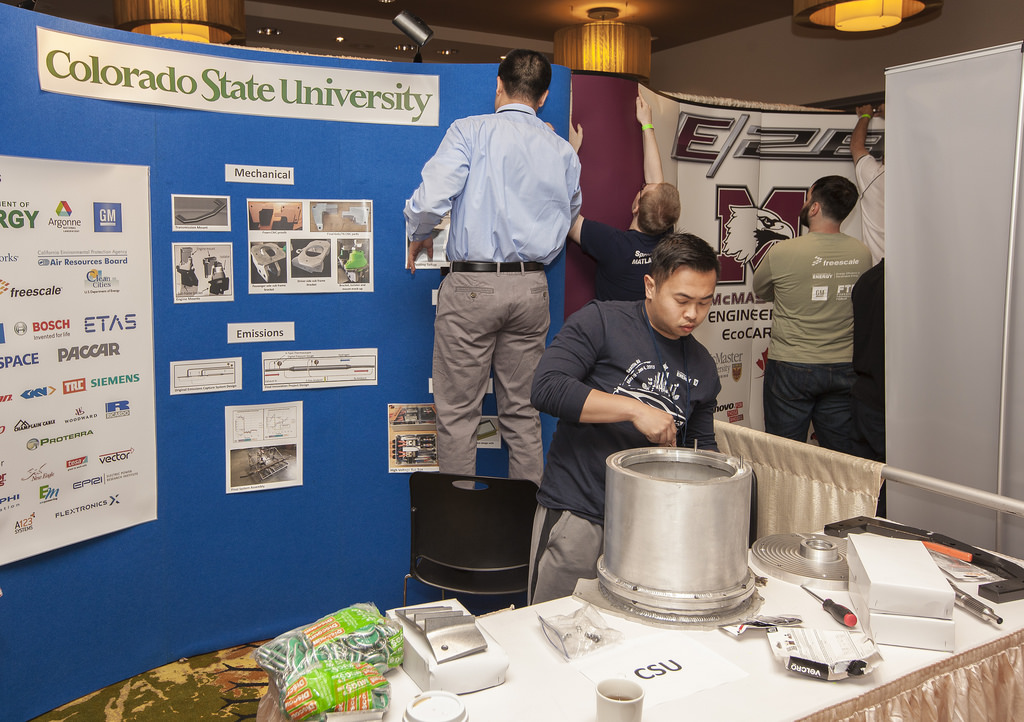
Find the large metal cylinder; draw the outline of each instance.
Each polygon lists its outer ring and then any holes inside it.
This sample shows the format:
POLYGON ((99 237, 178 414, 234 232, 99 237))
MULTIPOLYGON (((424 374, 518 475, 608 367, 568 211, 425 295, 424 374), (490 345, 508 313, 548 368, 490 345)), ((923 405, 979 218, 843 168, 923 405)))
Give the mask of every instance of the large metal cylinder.
POLYGON ((725 616, 744 606, 754 593, 754 577, 747 564, 752 473, 746 461, 714 452, 674 448, 643 448, 623 451, 609 456, 606 463, 606 492, 604 553, 597 563, 602 591, 626 605, 659 614, 710 617, 725 616))

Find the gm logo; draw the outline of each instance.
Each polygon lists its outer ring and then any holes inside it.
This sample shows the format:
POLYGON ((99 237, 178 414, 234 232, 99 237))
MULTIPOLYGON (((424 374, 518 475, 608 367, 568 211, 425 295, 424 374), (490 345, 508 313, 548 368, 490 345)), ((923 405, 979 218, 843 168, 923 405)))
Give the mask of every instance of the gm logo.
POLYGON ((130 415, 129 405, 129 401, 125 400, 120 401, 105 403, 106 418, 112 418, 130 415))
POLYGON ((121 213, 121 203, 106 203, 94 202, 93 206, 94 214, 94 232, 116 232, 120 233, 122 230, 121 213))

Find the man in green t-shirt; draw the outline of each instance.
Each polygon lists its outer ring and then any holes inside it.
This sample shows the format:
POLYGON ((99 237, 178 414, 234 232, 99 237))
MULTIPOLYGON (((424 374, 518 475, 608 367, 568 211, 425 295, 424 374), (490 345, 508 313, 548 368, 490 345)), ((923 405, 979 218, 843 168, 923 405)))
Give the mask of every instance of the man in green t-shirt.
POLYGON ((856 376, 852 364, 853 330, 852 288, 861 275, 872 266, 871 252, 861 241, 840 232, 840 225, 854 207, 859 196, 853 183, 842 176, 826 176, 812 183, 799 219, 809 230, 808 234, 776 243, 754 272, 754 290, 761 298, 775 302, 763 393, 765 430, 770 433, 805 442, 811 421, 821 446, 846 453, 850 452, 850 389, 856 376))

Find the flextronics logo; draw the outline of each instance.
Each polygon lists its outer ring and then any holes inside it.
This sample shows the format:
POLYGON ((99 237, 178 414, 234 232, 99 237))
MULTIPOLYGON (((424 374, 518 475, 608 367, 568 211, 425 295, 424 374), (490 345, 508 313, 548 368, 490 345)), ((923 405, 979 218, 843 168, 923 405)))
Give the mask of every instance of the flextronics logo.
POLYGON ((82 221, 76 218, 72 218, 73 211, 67 201, 61 200, 57 205, 54 212, 56 217, 48 220, 48 225, 66 232, 76 232, 81 229, 82 221))
POLYGON ((115 232, 119 233, 122 231, 121 216, 121 203, 109 203, 93 202, 94 228, 94 232, 115 232))
POLYGON ((54 513, 55 518, 61 518, 84 512, 120 504, 118 493, 114 495, 110 495, 108 499, 94 502, 82 505, 54 513))

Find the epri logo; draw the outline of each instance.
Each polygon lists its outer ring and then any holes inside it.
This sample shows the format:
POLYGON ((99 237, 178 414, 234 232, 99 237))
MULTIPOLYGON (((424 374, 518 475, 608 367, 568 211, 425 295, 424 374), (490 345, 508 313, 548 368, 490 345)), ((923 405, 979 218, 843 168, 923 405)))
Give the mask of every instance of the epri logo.
POLYGON ((734 284, 746 283, 748 269, 755 270, 775 242, 797 236, 800 225, 800 213, 806 198, 806 189, 788 188, 772 189, 760 204, 756 203, 747 186, 718 186, 716 190, 716 214, 719 224, 719 258, 721 265, 721 275, 719 283, 734 284))

